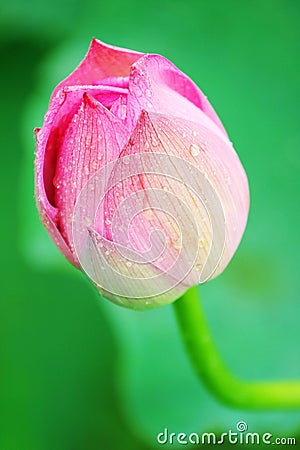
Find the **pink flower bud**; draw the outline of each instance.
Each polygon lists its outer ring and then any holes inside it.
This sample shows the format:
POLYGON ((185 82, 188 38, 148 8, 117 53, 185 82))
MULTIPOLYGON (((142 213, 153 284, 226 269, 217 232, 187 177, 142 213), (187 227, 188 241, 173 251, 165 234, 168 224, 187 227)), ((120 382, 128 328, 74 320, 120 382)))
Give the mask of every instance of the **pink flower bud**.
POLYGON ((190 287, 214 277, 224 270, 236 250, 246 226, 249 204, 247 176, 217 115, 204 95, 192 81, 165 58, 158 55, 144 54, 110 46, 94 39, 86 56, 77 69, 55 88, 41 129, 36 129, 37 146, 35 168, 35 188, 37 204, 42 221, 53 241, 70 262, 85 271, 101 293, 116 303, 136 309, 158 306, 174 301, 190 287))

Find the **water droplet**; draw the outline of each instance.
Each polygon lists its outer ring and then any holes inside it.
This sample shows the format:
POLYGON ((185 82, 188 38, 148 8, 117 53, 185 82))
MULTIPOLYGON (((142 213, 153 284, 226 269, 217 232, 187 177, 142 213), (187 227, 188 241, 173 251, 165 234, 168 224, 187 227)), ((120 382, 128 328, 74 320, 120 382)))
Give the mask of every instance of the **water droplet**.
POLYGON ((108 256, 110 253, 109 249, 108 251, 107 249, 105 252, 105 256, 106 254, 108 256))
POLYGON ((199 271, 201 270, 202 266, 200 263, 197 263, 195 266, 196 270, 199 271))
POLYGON ((186 133, 184 131, 182 134, 183 139, 184 138, 186 138, 186 133))
POLYGON ((225 180, 227 185, 230 185, 231 183, 231 177, 229 176, 227 176, 225 180))
POLYGON ((196 144, 191 144, 190 148, 189 150, 191 155, 194 156, 198 156, 200 153, 200 149, 198 145, 196 144))
POLYGON ((181 249, 182 245, 181 239, 179 238, 173 241, 172 242, 172 246, 176 249, 181 249))
POLYGON ((132 266, 132 263, 129 261, 127 261, 126 264, 129 268, 130 267, 132 266))
POLYGON ((192 134, 195 138, 197 136, 197 132, 195 131, 194 130, 192 134))
POLYGON ((201 239, 200 239, 198 244, 200 248, 203 248, 204 246, 204 241, 201 239))
POLYGON ((121 105, 120 108, 120 113, 121 119, 124 119, 126 116, 127 109, 126 105, 121 105))
POLYGON ((153 218, 154 216, 153 210, 150 208, 149 208, 145 210, 144 213, 145 216, 147 220, 149 220, 153 218))
POLYGON ((61 183, 59 177, 55 176, 53 180, 53 181, 54 188, 55 186, 58 190, 61 186, 61 183))
POLYGON ((86 215, 83 219, 83 221, 84 225, 88 227, 89 226, 90 226, 92 222, 91 217, 87 216, 86 215))
POLYGON ((89 175, 89 167, 87 164, 84 168, 84 173, 87 175, 89 175))

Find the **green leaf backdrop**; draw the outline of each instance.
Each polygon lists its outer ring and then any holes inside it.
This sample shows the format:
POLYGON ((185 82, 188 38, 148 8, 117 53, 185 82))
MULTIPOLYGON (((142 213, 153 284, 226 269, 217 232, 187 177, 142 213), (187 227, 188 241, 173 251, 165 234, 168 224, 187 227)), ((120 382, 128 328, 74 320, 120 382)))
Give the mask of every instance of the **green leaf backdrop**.
POLYGON ((206 94, 220 115, 248 173, 251 193, 251 209, 247 229, 241 245, 225 273, 200 288, 208 321, 224 359, 238 376, 251 379, 300 378, 299 221, 299 172, 300 168, 299 89, 300 6, 297 1, 287 0, 239 2, 234 0, 209 2, 199 1, 108 2, 88 0, 83 4, 79 1, 55 0, 50 2, 12 0, 1 7, 0 34, 2 56, 1 147, 2 238, 0 321, 0 450, 82 450, 157 449, 156 435, 166 427, 175 432, 226 431, 245 419, 250 430, 288 436, 300 435, 300 411, 259 413, 232 410, 218 403, 197 380, 184 353, 171 306, 145 313, 137 313, 118 308, 98 296, 91 285, 59 255, 39 223, 33 199, 32 167, 34 146, 32 128, 41 125, 51 90, 82 58, 93 35, 109 43, 143 51, 163 54, 194 79, 206 94))

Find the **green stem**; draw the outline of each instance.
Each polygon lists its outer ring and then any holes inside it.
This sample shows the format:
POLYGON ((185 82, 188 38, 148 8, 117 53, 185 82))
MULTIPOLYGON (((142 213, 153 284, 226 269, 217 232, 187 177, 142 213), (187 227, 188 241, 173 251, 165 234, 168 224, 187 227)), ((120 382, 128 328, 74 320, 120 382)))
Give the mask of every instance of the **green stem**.
POLYGON ((200 303, 196 287, 192 288, 178 300, 174 304, 177 318, 185 345, 197 373, 212 393, 224 402, 238 408, 257 410, 291 409, 300 408, 300 380, 296 381, 276 382, 248 382, 237 379, 228 369, 223 362, 213 341, 208 328, 206 322, 200 303))

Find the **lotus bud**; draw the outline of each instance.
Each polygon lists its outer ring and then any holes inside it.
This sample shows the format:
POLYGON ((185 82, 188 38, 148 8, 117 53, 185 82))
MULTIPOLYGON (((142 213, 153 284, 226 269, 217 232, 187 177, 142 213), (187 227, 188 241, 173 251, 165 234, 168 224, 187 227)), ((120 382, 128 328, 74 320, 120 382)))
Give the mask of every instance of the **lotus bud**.
POLYGON ((70 262, 85 272, 101 294, 118 304, 135 309, 145 309, 173 302, 192 286, 205 282, 221 273, 230 261, 238 246, 246 226, 249 204, 249 194, 247 178, 241 163, 218 116, 200 89, 183 73, 164 57, 153 54, 144 54, 107 45, 94 38, 85 57, 77 69, 54 89, 42 128, 36 130, 35 195, 41 220, 55 244, 70 262))

